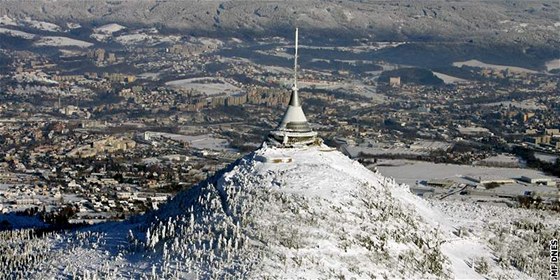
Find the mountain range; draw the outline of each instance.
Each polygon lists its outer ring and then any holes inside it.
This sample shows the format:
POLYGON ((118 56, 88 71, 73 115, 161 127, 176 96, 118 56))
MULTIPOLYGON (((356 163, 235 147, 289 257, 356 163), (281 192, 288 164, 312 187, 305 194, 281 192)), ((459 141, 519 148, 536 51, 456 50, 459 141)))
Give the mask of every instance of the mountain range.
POLYGON ((67 23, 77 23, 87 26, 94 27, 109 23, 119 23, 133 27, 155 27, 188 33, 202 33, 218 35, 289 35, 295 26, 314 31, 311 36, 320 37, 326 34, 336 34, 340 37, 354 38, 367 37, 380 41, 444 41, 464 43, 507 45, 511 44, 536 47, 559 47, 560 5, 557 1, 511 1, 507 0, 485 1, 443 1, 437 0, 415 1, 402 0, 396 1, 333 1, 329 0, 237 1, 170 1, 148 0, 135 1, 121 0, 89 0, 81 1, 59 0, 36 0, 31 6, 28 1, 2 0, 0 6, 0 14, 16 18, 31 18, 60 24, 67 23))

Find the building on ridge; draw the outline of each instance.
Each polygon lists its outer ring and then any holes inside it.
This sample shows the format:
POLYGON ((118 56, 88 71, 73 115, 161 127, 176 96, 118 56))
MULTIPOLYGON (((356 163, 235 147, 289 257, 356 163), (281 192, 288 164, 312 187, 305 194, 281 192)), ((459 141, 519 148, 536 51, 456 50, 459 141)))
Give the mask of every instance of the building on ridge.
POLYGON ((295 38, 295 50, 294 73, 294 82, 289 104, 282 120, 276 129, 270 132, 268 138, 268 142, 276 146, 285 147, 290 147, 316 144, 321 141, 317 137, 317 132, 312 130, 308 123, 300 102, 297 84, 297 69, 298 47, 298 30, 296 27, 295 38))

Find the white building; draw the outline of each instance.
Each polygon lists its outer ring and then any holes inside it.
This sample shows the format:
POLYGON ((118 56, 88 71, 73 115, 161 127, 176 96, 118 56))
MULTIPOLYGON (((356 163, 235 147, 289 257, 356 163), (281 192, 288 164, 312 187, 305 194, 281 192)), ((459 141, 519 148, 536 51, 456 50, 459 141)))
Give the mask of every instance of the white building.
POLYGON ((295 51, 294 74, 294 83, 292 88, 292 92, 289 104, 285 114, 279 125, 275 130, 271 131, 268 138, 268 142, 276 146, 289 147, 314 144, 317 139, 317 133, 311 130, 304 113, 299 98, 297 83, 297 68, 298 46, 298 30, 296 27, 295 42, 295 51))
POLYGON ((520 181, 526 182, 528 183, 542 185, 551 186, 555 186, 556 184, 556 182, 551 178, 537 178, 525 176, 521 176, 520 181))

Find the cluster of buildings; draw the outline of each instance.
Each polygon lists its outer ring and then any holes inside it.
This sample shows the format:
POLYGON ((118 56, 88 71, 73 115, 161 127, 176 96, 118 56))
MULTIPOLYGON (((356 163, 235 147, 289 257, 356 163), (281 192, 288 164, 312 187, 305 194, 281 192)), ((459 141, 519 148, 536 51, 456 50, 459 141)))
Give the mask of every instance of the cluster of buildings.
POLYGON ((525 142, 535 148, 535 149, 547 151, 560 151, 560 129, 544 129, 544 131, 530 130, 526 131, 527 137, 525 138, 525 142))
POLYGON ((101 154, 112 154, 116 152, 125 152, 132 149, 136 148, 136 142, 130 139, 123 137, 119 137, 109 136, 109 137, 99 140, 94 141, 85 145, 77 147, 66 154, 70 157, 78 157, 83 158, 94 157, 101 154))
POLYGON ((219 45, 214 43, 208 44, 194 44, 190 43, 192 44, 175 44, 169 47, 166 51, 173 54, 178 54, 187 57, 196 56, 202 54, 206 52, 211 52, 215 50, 219 47, 219 45))
POLYGON ((87 52, 87 57, 93 59, 97 66, 103 66, 113 64, 117 62, 117 58, 115 54, 115 53, 110 52, 106 52, 106 50, 101 48, 98 48, 87 52))
POLYGON ((71 223, 90 223, 122 218, 156 208, 179 190, 198 182, 209 176, 239 156, 233 150, 221 151, 222 147, 199 147, 197 143, 189 144, 200 138, 184 136, 180 139, 152 137, 149 142, 137 141, 133 132, 106 134, 115 124, 103 122, 101 126, 90 125, 91 121, 59 121, 13 122, 2 122, 0 129, 0 183, 0 203, 2 212, 42 213, 45 217, 54 217, 71 207, 74 214, 69 218, 71 223), (25 209, 39 209, 30 212, 25 209))

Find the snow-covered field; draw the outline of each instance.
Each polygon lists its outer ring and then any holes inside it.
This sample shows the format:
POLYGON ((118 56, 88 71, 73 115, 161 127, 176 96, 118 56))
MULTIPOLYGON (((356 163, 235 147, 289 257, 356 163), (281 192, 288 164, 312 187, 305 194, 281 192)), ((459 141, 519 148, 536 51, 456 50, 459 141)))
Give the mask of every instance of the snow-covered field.
POLYGON ((66 27, 69 29, 76 29, 82 27, 81 24, 73 22, 66 22, 66 27))
POLYGON ((60 26, 56 25, 57 24, 47 22, 34 20, 30 18, 26 18, 22 20, 21 19, 21 23, 30 27, 40 30, 46 31, 57 32, 61 31, 61 30, 60 26))
MULTIPOLYGON (((2 25, 11 26, 8 28, 0 27, 0 34, 8 35, 13 37, 17 37, 29 40, 35 40, 34 44, 37 46, 44 46, 67 47, 71 46, 78 47, 86 48, 92 46, 93 44, 85 41, 74 39, 68 37, 60 36, 41 36, 34 34, 18 30, 11 29, 13 24, 12 19, 5 17, 0 17, 0 26, 2 25)), ((45 31, 60 32, 61 28, 57 25, 45 22, 30 20, 22 21, 31 27, 45 31)))
POLYGON ((10 17, 6 15, 2 15, 0 18, 0 25, 11 26, 15 27, 18 26, 25 26, 36 29, 46 31, 55 32, 59 32, 63 30, 57 24, 47 22, 34 20, 30 18, 19 19, 15 19, 10 17))
POLYGON ((504 70, 508 69, 510 71, 515 72, 536 73, 538 72, 536 71, 524 68, 512 66, 502 65, 489 64, 476 60, 467 60, 469 61, 458 62, 454 62, 452 65, 456 67, 468 66, 473 67, 488 68, 496 70, 504 70))
POLYGON ((560 156, 556 155, 547 154, 543 153, 535 152, 535 157, 540 160, 543 161, 551 163, 555 163, 558 158, 560 158, 560 156))
POLYGON ((459 83, 467 82, 467 80, 455 77, 441 73, 437 72, 433 72, 434 75, 444 81, 444 83, 448 84, 459 83))
POLYGON ((511 165, 511 167, 515 166, 520 167, 522 164, 521 159, 513 155, 509 154, 497 154, 499 155, 489 157, 478 162, 478 164, 492 164, 501 165, 499 164, 506 165, 511 165))
POLYGON ((190 43, 202 45, 212 48, 217 47, 223 46, 224 42, 222 40, 214 38, 204 37, 196 37, 192 36, 194 37, 189 37, 188 40, 190 43))
POLYGON ((36 36, 36 35, 29 33, 21 31, 4 28, 0 27, 0 34, 5 34, 13 37, 17 37, 30 40, 35 38, 36 36))
POLYGON ((376 278, 439 279, 445 278, 468 279, 544 279, 547 274, 546 243, 553 237, 557 237, 560 230, 558 215, 550 212, 497 208, 475 204, 426 201, 410 193, 409 188, 370 170, 325 145, 305 148, 285 149, 264 147, 241 159, 214 177, 180 194, 157 211, 120 223, 107 223, 68 233, 53 233, 41 238, 32 236, 27 230, 0 234, 0 278, 94 278, 111 279, 134 278, 168 279, 173 278, 234 279, 245 278, 322 279, 345 278, 368 279, 376 278))
POLYGON ((36 43, 35 41, 35 45, 40 46, 56 46, 63 47, 72 46, 86 48, 91 46, 94 44, 87 42, 70 38, 66 37, 56 36, 45 36, 40 38, 36 43))
POLYGON ((225 80, 220 78, 206 77, 202 77, 200 78, 193 78, 171 81, 164 83, 168 86, 176 88, 180 88, 186 90, 192 90, 200 92, 210 96, 224 94, 229 94, 239 92, 239 88, 231 84, 225 80))
POLYGON ((548 72, 549 71, 557 69, 560 69, 560 59, 553 59, 555 60, 551 60, 547 62, 546 62, 545 66, 548 72))
POLYGON ((466 165, 446 164, 440 164, 420 161, 402 160, 382 160, 378 168, 382 174, 393 177, 399 182, 411 185, 415 185, 417 181, 435 179, 450 179, 459 183, 474 183, 464 176, 468 176, 498 178, 517 178, 524 176, 539 178, 550 178, 556 180, 560 180, 559 178, 549 176, 537 170, 520 168, 510 168, 486 167, 466 165))
POLYGON ((228 148, 229 144, 228 140, 220 138, 217 138, 212 135, 208 134, 204 135, 195 135, 197 136, 166 133, 157 133, 163 137, 178 141, 189 143, 189 146, 194 148, 203 150, 222 151, 232 151, 232 149, 228 148))
POLYGON ((13 19, 6 15, 2 15, 4 16, 0 16, 0 25, 6 25, 17 26, 17 22, 13 19))
POLYGON ((119 36, 115 38, 115 41, 123 45, 144 44, 149 45, 153 45, 164 42, 167 43, 175 43, 181 41, 181 36, 174 36, 170 35, 168 36, 156 34, 138 33, 134 34, 128 34, 119 36))
POLYGON ((119 24, 114 23, 110 23, 93 29, 94 32, 97 33, 110 34, 126 29, 126 27, 119 24))

